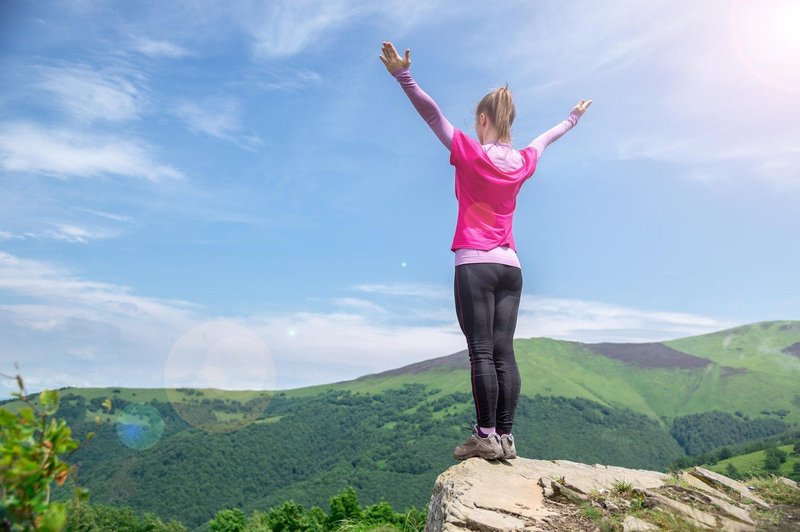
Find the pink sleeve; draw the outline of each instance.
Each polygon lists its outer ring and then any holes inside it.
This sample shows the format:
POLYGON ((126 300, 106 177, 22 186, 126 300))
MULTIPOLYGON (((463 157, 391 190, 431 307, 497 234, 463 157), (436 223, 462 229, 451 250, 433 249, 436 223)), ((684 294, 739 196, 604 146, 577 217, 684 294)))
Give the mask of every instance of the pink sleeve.
POLYGON ((570 112, 568 118, 537 137, 527 146, 530 147, 534 147, 540 157, 547 146, 559 138, 565 133, 577 124, 579 117, 578 113, 570 112))
POLYGON ((455 166, 457 162, 465 159, 463 142, 465 135, 459 130, 454 128, 452 137, 452 141, 450 151, 450 159, 449 161, 452 166, 455 166))
POLYGON ((422 90, 412 77, 408 67, 404 67, 392 73, 392 74, 398 81, 418 112, 428 124, 439 139, 449 151, 451 148, 454 128, 441 111, 433 99, 426 93, 422 90))

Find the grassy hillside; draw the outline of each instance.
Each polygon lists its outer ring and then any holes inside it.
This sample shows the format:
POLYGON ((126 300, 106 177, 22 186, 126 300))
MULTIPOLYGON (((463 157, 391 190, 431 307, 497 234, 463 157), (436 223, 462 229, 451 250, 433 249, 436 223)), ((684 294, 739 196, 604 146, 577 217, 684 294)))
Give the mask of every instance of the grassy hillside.
MULTIPOLYGON (((522 394, 585 398, 604 405, 630 409, 650 417, 667 428, 676 417, 714 410, 732 413, 739 412, 750 417, 772 416, 790 423, 800 423, 800 321, 774 321, 758 323, 712 333, 658 343, 621 343, 589 344, 544 338, 514 339, 515 351, 522 379, 522 394)), ((454 393, 470 392, 468 353, 464 351, 347 381, 283 391, 287 397, 308 397, 331 389, 374 394, 412 384, 439 390, 428 401, 454 393)), ((130 401, 169 400, 164 389, 119 388, 114 396, 130 401)), ((253 391, 228 391, 204 389, 206 397, 245 401, 261 396, 268 400, 273 392, 253 391)), ((89 399, 109 396, 110 388, 83 388, 73 391, 89 399)), ((170 399, 176 403, 192 399, 185 391, 168 390, 170 399)))
MULTIPOLYGON (((515 339, 515 352, 522 379, 522 393, 529 396, 540 395, 586 398, 604 405, 631 409, 653 418, 667 428, 676 417, 714 410, 732 413, 739 412, 750 417, 776 417, 790 423, 800 423, 800 321, 772 321, 743 326, 718 332, 659 343, 607 344, 589 344, 541 338, 515 339), (782 410, 787 412, 782 416, 775 413, 782 410)), ((468 355, 465 351, 344 382, 296 389, 286 393, 296 397, 337 389, 375 393, 407 383, 418 383, 441 389, 439 395, 470 391, 468 355)))
MULTIPOLYGON (((474 419, 467 350, 347 381, 278 392, 176 389, 64 388, 58 417, 65 417, 78 435, 96 429, 98 436, 75 456, 80 462, 80 482, 92 490, 94 501, 125 504, 191 525, 202 524, 220 508, 266 509, 290 498, 305 506, 327 506, 328 498, 352 483, 364 505, 386 500, 398 511, 427 504, 436 475, 454 463, 451 450, 469 435, 468 422, 474 419), (100 403, 111 397, 114 410, 105 414, 100 403), (104 422, 98 429, 95 417, 104 422)), ((679 457, 779 433, 800 422, 800 322, 781 321, 760 323, 672 341, 631 344, 589 344, 541 338, 514 340, 523 387, 514 431, 520 456, 563 459, 662 470, 679 457)), ((20 402, 10 401, 2 406, 15 411, 20 402)), ((55 498, 65 496, 67 485, 53 494, 55 498)))

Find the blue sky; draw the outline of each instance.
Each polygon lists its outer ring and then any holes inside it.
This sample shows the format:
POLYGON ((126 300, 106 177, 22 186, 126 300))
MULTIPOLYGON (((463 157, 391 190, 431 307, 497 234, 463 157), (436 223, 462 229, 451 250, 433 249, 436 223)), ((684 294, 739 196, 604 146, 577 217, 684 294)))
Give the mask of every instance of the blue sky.
MULTIPOLYGON (((471 111, 484 94, 508 81, 518 109, 511 140, 518 149, 563 119, 581 98, 594 100, 577 126, 547 148, 518 198, 513 229, 525 280, 516 337, 542 336, 591 342, 664 340, 762 320, 799 319, 800 141, 800 72, 792 62, 800 53, 800 9, 791 1, 518 2, 430 1, 113 2, 88 0, 68 2, 2 2, 0 8, 0 372, 13 375, 16 363, 30 391, 62 386, 202 386, 279 389, 343 380, 466 349, 454 308, 452 239, 457 209, 449 155, 378 58, 384 39, 411 51, 411 73, 454 125, 476 138, 471 111)), ((0 393, 7 398, 16 383, 3 378, 0 393)))

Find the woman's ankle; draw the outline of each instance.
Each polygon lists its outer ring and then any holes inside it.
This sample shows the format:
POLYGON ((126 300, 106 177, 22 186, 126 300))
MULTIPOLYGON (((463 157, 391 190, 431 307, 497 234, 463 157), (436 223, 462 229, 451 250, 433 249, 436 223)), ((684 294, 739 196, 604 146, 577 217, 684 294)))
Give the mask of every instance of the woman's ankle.
POLYGON ((496 432, 494 427, 482 427, 478 426, 478 433, 479 437, 484 438, 488 437, 491 434, 496 432))

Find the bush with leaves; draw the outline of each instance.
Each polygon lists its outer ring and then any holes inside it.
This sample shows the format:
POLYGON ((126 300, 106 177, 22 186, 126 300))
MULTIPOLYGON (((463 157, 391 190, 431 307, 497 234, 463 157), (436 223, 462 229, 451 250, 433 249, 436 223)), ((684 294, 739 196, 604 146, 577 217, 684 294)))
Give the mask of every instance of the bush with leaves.
MULTIPOLYGON (((0 373, 4 377, 15 378, 21 391, 11 393, 26 403, 16 414, 5 408, 0 408, 0 529, 7 531, 62 531, 67 521, 66 503, 50 502, 51 484, 54 480, 60 487, 71 475, 76 477, 77 467, 60 458, 63 453, 68 453, 67 458, 95 435, 89 432, 82 444, 71 437, 71 430, 63 419, 59 420, 54 417, 58 409, 59 393, 53 390, 43 390, 38 394, 39 406, 35 405, 26 395, 23 381, 19 373, 14 377, 0 373)), ((89 498, 88 489, 75 485, 73 500, 77 504, 89 498)), ((108 399, 104 406, 112 408, 108 399)))
POLYGON ((775 448, 770 448, 765 451, 765 455, 764 470, 777 472, 780 468, 781 464, 785 462, 787 458, 787 453, 781 449, 775 448))
POLYGON ((232 509, 225 509, 218 511, 213 519, 210 523, 210 529, 215 532, 241 532, 245 529, 246 521, 246 517, 243 511, 237 507, 232 509))
POLYGON ((140 516, 131 508, 127 506, 120 507, 106 504, 83 502, 78 506, 74 506, 74 501, 70 501, 67 505, 68 520, 67 521, 66 530, 75 532, 90 531, 101 531, 112 530, 118 532, 186 532, 187 528, 181 523, 176 520, 172 519, 165 523, 157 516, 151 512, 145 512, 140 516))

